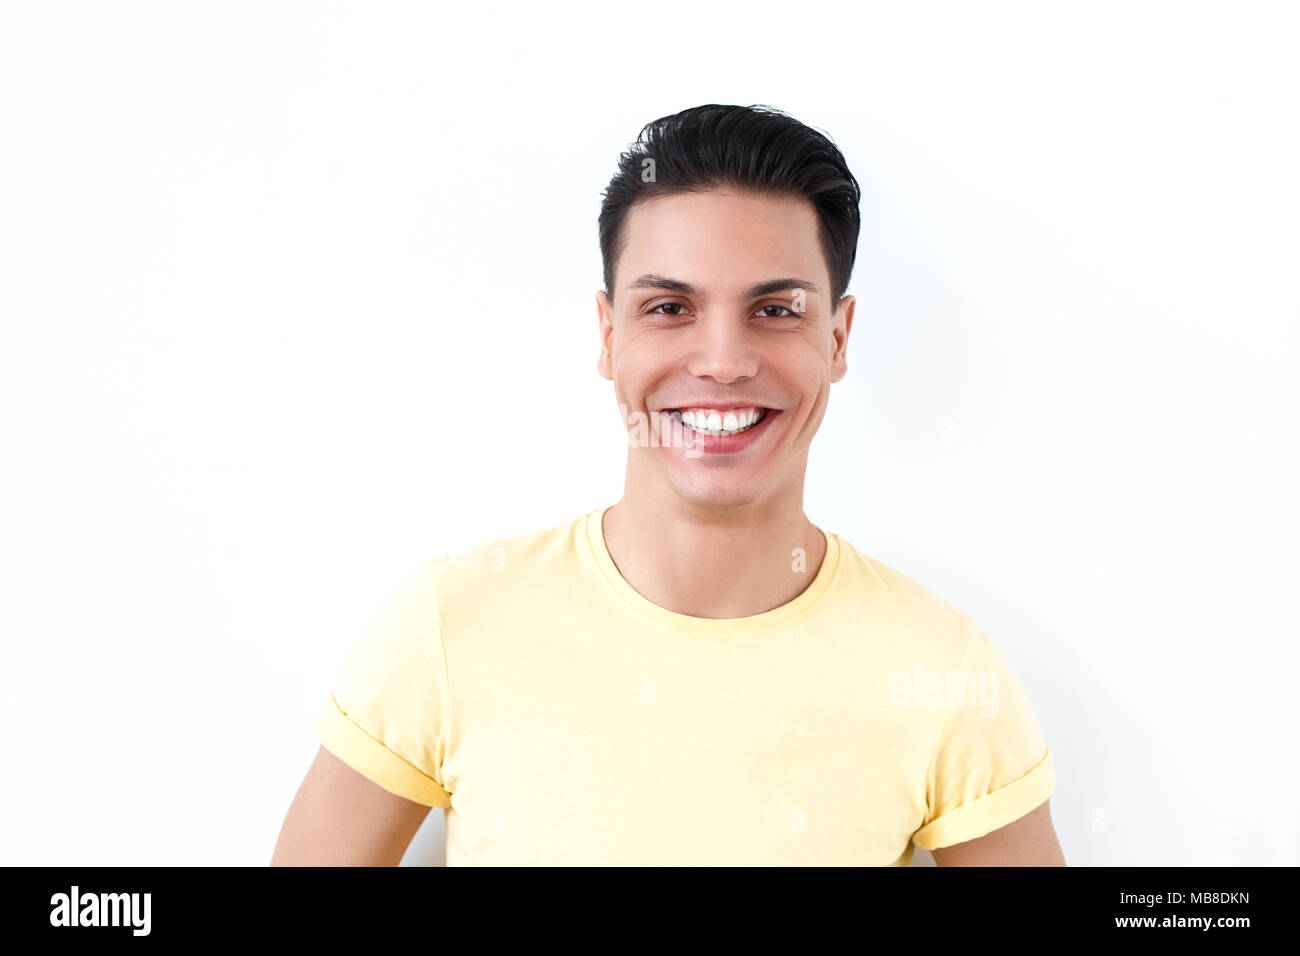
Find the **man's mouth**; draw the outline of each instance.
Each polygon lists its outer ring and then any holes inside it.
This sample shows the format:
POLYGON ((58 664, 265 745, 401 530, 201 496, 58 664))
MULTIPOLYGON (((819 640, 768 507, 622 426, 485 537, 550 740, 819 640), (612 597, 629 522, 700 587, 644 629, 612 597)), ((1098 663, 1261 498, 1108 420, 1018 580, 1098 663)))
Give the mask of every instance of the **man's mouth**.
POLYGON ((742 433, 758 426, 768 417, 780 413, 776 410, 758 407, 723 411, 691 408, 683 409, 672 409, 666 408, 661 411, 670 415, 685 427, 698 434, 712 436, 728 436, 742 433))

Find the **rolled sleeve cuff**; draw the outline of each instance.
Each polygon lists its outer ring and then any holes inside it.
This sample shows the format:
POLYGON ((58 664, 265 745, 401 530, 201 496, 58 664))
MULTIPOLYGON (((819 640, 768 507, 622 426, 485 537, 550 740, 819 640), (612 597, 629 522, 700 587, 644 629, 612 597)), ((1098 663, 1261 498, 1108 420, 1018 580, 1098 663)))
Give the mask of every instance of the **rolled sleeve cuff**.
POLYGON ((915 832, 911 841, 918 847, 928 850, 945 847, 978 838, 1017 820, 1039 806, 1049 798, 1055 786, 1050 747, 1040 762, 1020 778, 1004 787, 956 809, 932 821, 915 832))
POLYGON ((315 728, 324 747, 359 773, 389 792, 426 806, 447 808, 451 803, 451 796, 438 782, 414 767, 367 732, 344 713, 332 693, 321 705, 315 719, 315 728))

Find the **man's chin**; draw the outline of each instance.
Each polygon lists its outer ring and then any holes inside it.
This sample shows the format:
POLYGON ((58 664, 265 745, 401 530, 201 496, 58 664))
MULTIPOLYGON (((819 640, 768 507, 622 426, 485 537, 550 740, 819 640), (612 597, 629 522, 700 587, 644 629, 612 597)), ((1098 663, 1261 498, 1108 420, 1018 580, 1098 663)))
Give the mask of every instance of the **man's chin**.
POLYGON ((679 477, 671 481, 673 493, 685 504, 693 507, 725 509, 739 508, 753 504, 761 499, 763 490, 761 483, 752 481, 738 481, 727 477, 720 471, 715 473, 717 480, 711 480, 707 474, 691 476, 688 480, 679 477))

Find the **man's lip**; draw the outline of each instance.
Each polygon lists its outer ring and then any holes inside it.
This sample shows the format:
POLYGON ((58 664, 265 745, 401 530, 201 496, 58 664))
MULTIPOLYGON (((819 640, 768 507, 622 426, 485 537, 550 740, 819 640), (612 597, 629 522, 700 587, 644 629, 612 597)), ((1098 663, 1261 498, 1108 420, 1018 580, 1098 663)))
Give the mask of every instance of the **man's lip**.
POLYGON ((726 411, 738 409, 757 408, 767 411, 779 411, 779 409, 751 402, 735 402, 713 403, 701 402, 699 403, 688 403, 675 406, 667 406, 661 407, 656 411, 671 411, 689 408, 704 408, 721 411, 726 411))

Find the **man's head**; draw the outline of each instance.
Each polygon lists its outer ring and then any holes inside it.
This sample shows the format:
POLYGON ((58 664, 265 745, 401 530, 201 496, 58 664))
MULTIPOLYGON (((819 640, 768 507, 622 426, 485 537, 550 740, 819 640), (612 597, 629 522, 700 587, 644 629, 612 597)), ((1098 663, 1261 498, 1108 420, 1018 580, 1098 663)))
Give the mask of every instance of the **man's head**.
POLYGON ((602 349, 597 369, 612 382, 631 427, 638 412, 649 419, 651 437, 663 423, 681 429, 667 414, 694 406, 753 405, 769 410, 748 435, 700 442, 687 430, 685 449, 658 442, 630 449, 628 483, 650 483, 639 491, 680 497, 702 506, 721 508, 754 503, 800 506, 809 445, 824 413, 831 383, 842 379, 855 300, 845 293, 857 251, 860 191, 840 152, 826 136, 771 108, 706 105, 653 121, 621 157, 598 217, 606 288, 597 293, 602 349))

